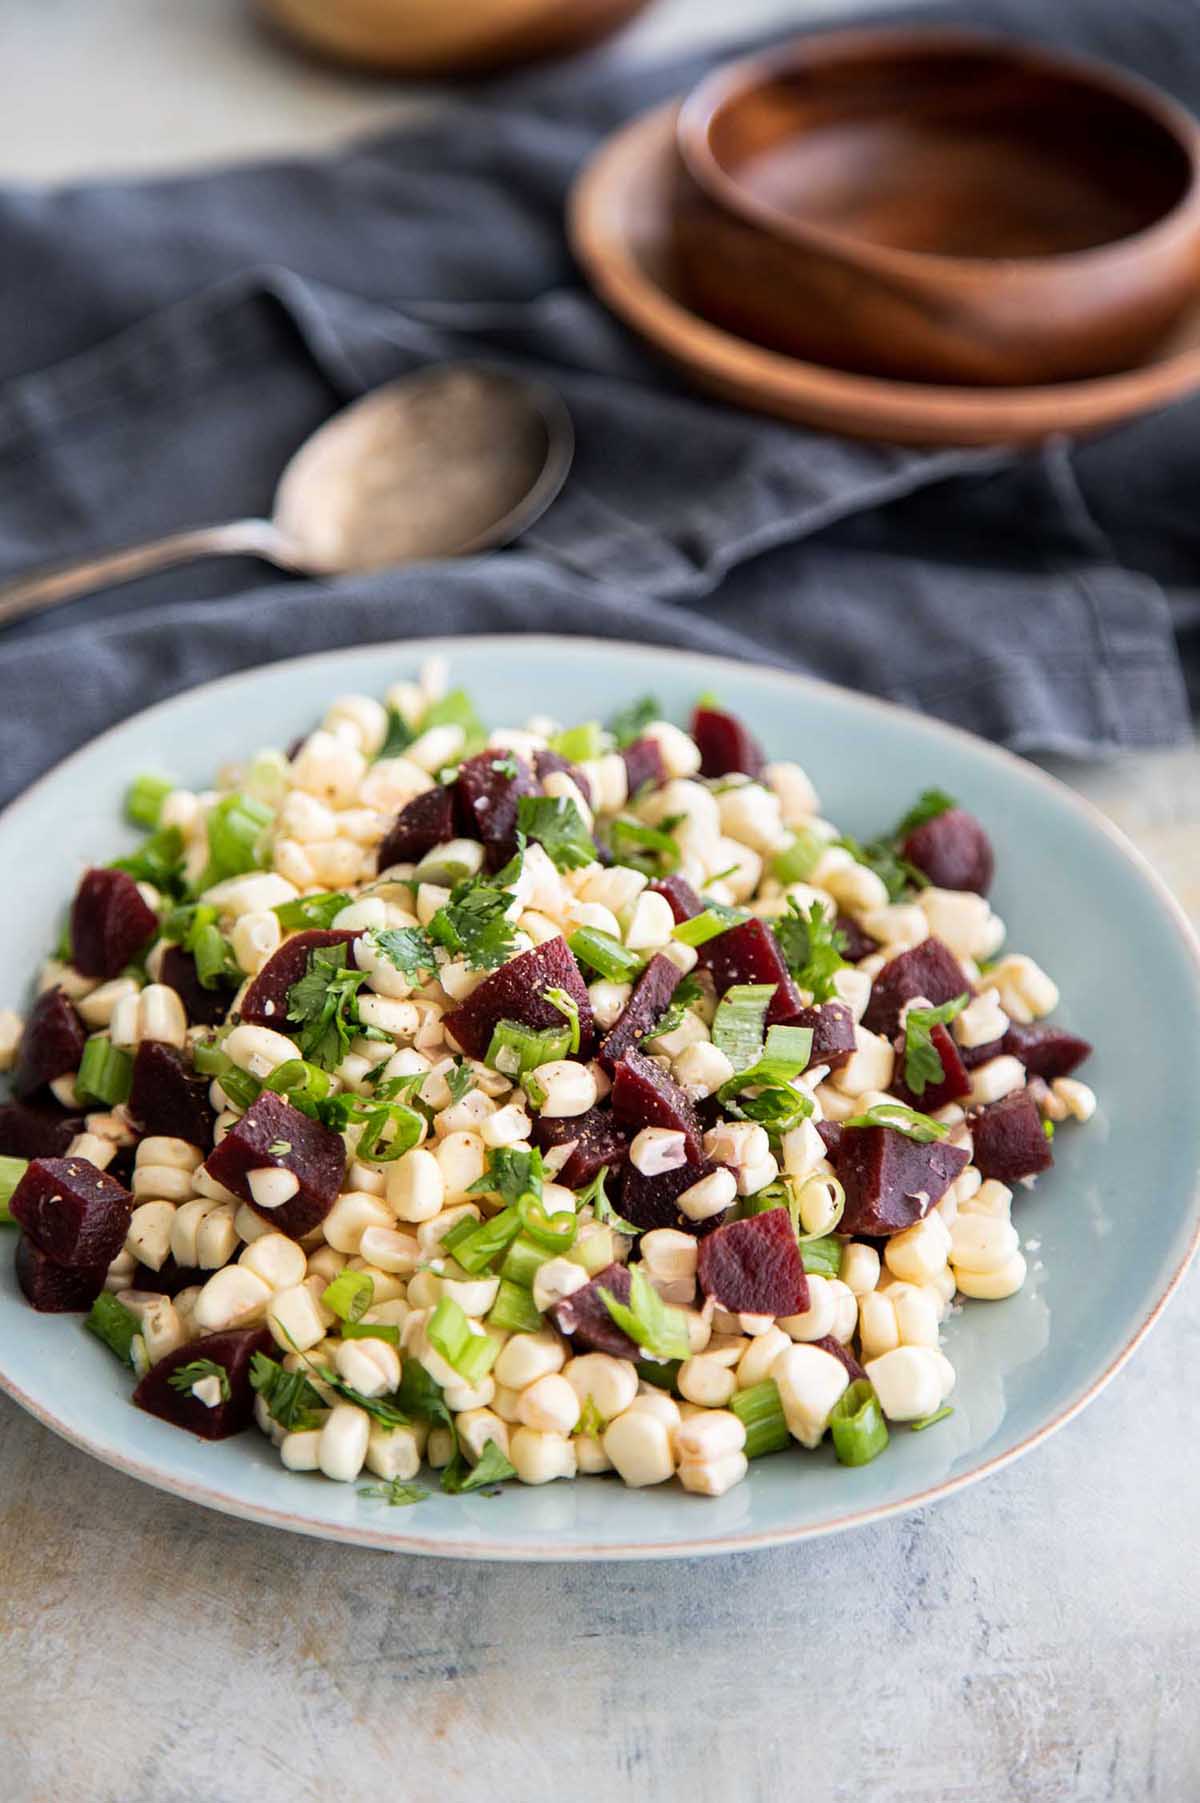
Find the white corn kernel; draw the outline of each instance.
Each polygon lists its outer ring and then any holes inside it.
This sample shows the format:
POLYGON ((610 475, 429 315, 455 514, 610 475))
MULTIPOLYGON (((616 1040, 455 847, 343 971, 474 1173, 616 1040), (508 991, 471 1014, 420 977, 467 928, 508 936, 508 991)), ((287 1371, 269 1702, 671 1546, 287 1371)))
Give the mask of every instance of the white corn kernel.
POLYGON ((422 1259, 421 1249, 415 1236, 402 1233, 391 1227, 370 1226, 364 1230, 359 1246, 359 1255, 369 1264, 382 1271, 408 1278, 415 1273, 422 1259))
POLYGON ((664 1422, 646 1408, 633 1407, 609 1423, 602 1437, 603 1451, 627 1487, 645 1487, 668 1481, 675 1473, 675 1463, 670 1430, 664 1422))
POLYGON ((919 1420, 937 1411, 947 1390, 938 1352, 928 1347, 905 1345, 886 1352, 866 1363, 864 1369, 877 1394, 882 1411, 890 1421, 919 1420))
POLYGON ((494 1443, 505 1457, 509 1457, 510 1447, 509 1425, 490 1408, 483 1407, 461 1412, 456 1419, 456 1427, 460 1444, 471 1462, 477 1462, 489 1442, 494 1443))
POLYGON ((743 1450, 746 1437, 745 1426, 736 1414, 724 1409, 700 1411, 684 1420, 677 1431, 675 1438, 677 1452, 681 1460, 707 1461, 720 1459, 743 1450))
POLYGON ((404 1482, 416 1477, 420 1467, 425 1435, 419 1425, 388 1427, 371 1422, 365 1463, 366 1469, 386 1481, 397 1480, 404 1482))
POLYGON ((0 1072, 6 1072, 12 1069, 15 1063, 24 1031, 24 1019, 12 1009, 0 1010, 0 1072))
POLYGON ((870 1293, 878 1284, 880 1273, 880 1258, 877 1249, 861 1242, 852 1241, 843 1248, 839 1277, 858 1297, 870 1293))
POLYGON ((991 1044, 1002 1039, 1009 1029, 1009 1018, 1000 1005, 999 992, 994 986, 988 986, 975 996, 954 1020, 952 1030, 958 1044, 968 1049, 991 1044))
POLYGON ((993 912, 984 896, 967 891, 946 890, 931 886, 920 891, 916 899, 929 924, 930 932, 944 943, 957 958, 989 959, 1003 941, 1005 931, 1003 923, 993 912))
POLYGON ((305 792, 332 808, 348 807, 356 801, 362 781, 367 771, 367 762, 361 751, 345 739, 323 730, 317 730, 309 736, 291 763, 289 774, 292 786, 305 792))
POLYGON ((753 1338, 736 1365, 737 1385, 739 1389, 749 1388, 769 1377, 774 1358, 791 1343, 787 1333, 776 1323, 764 1333, 753 1338))
POLYGON ((977 1066, 969 1072, 971 1086, 966 1105, 972 1108, 980 1107, 999 1100, 1024 1088, 1026 1080, 1025 1068, 1016 1057, 1004 1054, 977 1066))
POLYGON ((702 1221, 722 1212, 732 1204, 738 1192, 737 1177, 732 1169, 723 1167, 702 1178, 681 1193, 675 1202, 679 1210, 687 1219, 702 1221))
POLYGON ((1027 1024, 1048 1014, 1056 1008, 1060 999, 1057 985, 1031 958, 1022 954, 1009 954, 998 961, 988 972, 988 982, 997 989, 1002 1007, 1010 1019, 1021 1024, 1027 1024))
POLYGON ((160 1270, 170 1253, 172 1226, 177 1207, 170 1201, 156 1200, 140 1204, 132 1213, 125 1243, 126 1247, 137 1261, 155 1271, 160 1270))
POLYGON ((543 1313, 585 1285, 589 1278, 582 1266, 565 1257, 549 1258, 535 1273, 532 1288, 534 1306, 543 1313))
POLYGON ((828 1285, 834 1301, 834 1318, 830 1333, 840 1344, 848 1344, 856 1331, 858 1323, 858 1300, 845 1283, 838 1279, 827 1279, 828 1285))
POLYGON ((245 1247, 238 1260, 241 1266, 252 1271, 275 1291, 291 1288, 302 1283, 307 1273, 307 1258, 302 1248, 284 1234, 269 1231, 245 1247))
POLYGON ((873 1090, 886 1092, 892 1080, 895 1063, 894 1048, 890 1042, 859 1025, 855 1028, 856 1050, 846 1064, 832 1073, 831 1084, 845 1096, 856 1099, 873 1090))
POLYGON ((496 1382, 505 1388, 521 1391, 542 1377, 561 1371, 566 1361, 566 1350, 557 1335, 547 1329, 534 1333, 514 1333, 503 1346, 493 1368, 496 1382))
POLYGON ((672 1077, 696 1101, 713 1094, 734 1076, 733 1065, 726 1055, 708 1040, 688 1044, 672 1061, 672 1077))
POLYGON ((1083 1123, 1089 1121, 1096 1111, 1097 1101, 1094 1091, 1081 1081, 1068 1077, 1058 1077, 1051 1082, 1051 1092, 1076 1121, 1083 1123))
POLYGON ((446 1188, 438 1159, 424 1147, 416 1147, 388 1166, 387 1199, 390 1209, 400 1220, 412 1223, 426 1222, 436 1217, 441 1211, 445 1200, 446 1188))
POLYGON ((835 1317, 835 1305, 834 1294, 827 1280, 818 1274, 810 1274, 808 1278, 809 1304, 807 1311, 780 1319, 779 1325, 792 1341, 809 1342, 824 1338, 831 1333, 835 1317))
POLYGON ((646 889, 638 898, 633 908, 625 935, 625 944, 628 949, 650 951, 664 946, 671 941, 675 924, 673 911, 666 897, 646 889))
POLYGON ((371 696, 349 694, 336 699, 327 711, 323 724, 326 729, 335 733, 342 731, 349 741, 369 757, 374 756, 384 744, 388 730, 388 711, 382 704, 371 696))
POLYGON ((830 1413, 849 1383, 849 1375, 840 1360, 822 1349, 809 1345, 795 1344, 780 1352, 772 1365, 770 1374, 776 1383, 789 1432, 804 1446, 815 1449, 823 1436, 830 1413))
POLYGON ((568 1360, 562 1374, 574 1390, 582 1409, 590 1399, 604 1421, 610 1421, 631 1407, 638 1393, 638 1377, 634 1365, 628 1361, 600 1353, 586 1353, 568 1360))
POLYGON ((269 1028, 243 1023, 235 1027, 224 1040, 223 1049, 232 1062, 242 1070, 260 1080, 265 1080, 282 1064, 295 1059, 297 1054, 296 1042, 269 1028))
POLYGON ((744 1479, 749 1471, 748 1460, 742 1451, 734 1451, 715 1459, 701 1460, 684 1459, 680 1464, 678 1472, 679 1481, 684 1489, 694 1494, 719 1497, 744 1479))
POLYGON ((701 754, 694 741, 678 727, 671 723, 663 721, 655 721, 648 724, 644 730, 644 737, 654 740, 658 746, 668 778, 687 778, 697 773, 701 765, 701 754))
POLYGON ((140 985, 134 978, 120 977, 104 983, 79 1000, 76 1005, 79 1013, 86 1024, 100 1030, 109 1026, 116 1006, 128 998, 136 998, 140 991, 140 985))
POLYGON ((279 1449, 281 1460, 286 1469, 295 1472, 310 1472, 320 1469, 321 1429, 288 1432, 280 1442, 279 1449))
POLYGON ((283 1206, 295 1197, 299 1190, 299 1180, 291 1170, 282 1167, 268 1166, 250 1171, 246 1178, 254 1208, 271 1211, 283 1206))
POLYGON ((521 1393, 518 1405, 518 1416, 521 1423, 540 1432, 568 1435, 577 1424, 581 1411, 581 1404, 575 1390, 562 1374, 548 1374, 525 1388, 521 1393))
POLYGON ((523 1425, 517 1427, 510 1437, 509 1457, 520 1482, 531 1485, 540 1485, 561 1478, 574 1478, 577 1470, 575 1444, 561 1434, 542 1432, 523 1425))
POLYGON ((406 748, 405 759, 431 775, 460 757, 465 740, 465 731, 461 725, 447 724, 430 728, 424 732, 406 748))
POLYGON ((543 1097, 539 1112, 547 1118, 571 1118, 587 1113, 597 1102, 597 1088, 595 1078, 589 1066, 565 1059, 551 1061, 538 1066, 532 1074, 531 1089, 536 1101, 539 1091, 543 1097))
POLYGON ((359 1254, 364 1233, 371 1227, 390 1228, 395 1224, 391 1210, 383 1199, 365 1192, 350 1191, 340 1196, 324 1219, 322 1227, 327 1242, 337 1250, 352 1255, 359 1254))
MULTIPOLYGON (((486 1149, 483 1141, 477 1133, 460 1131, 449 1135, 439 1142, 433 1154, 442 1181, 445 1203, 452 1204, 458 1202, 470 1192, 474 1184, 484 1175, 487 1162, 486 1149)), ((396 1210, 404 1218, 413 1219, 412 1215, 404 1216, 401 1210, 396 1210)), ((415 1153, 411 1152, 405 1158, 412 1158, 415 1153)))
POLYGON ((229 1204, 218 1204, 210 1210, 200 1222, 196 1232, 197 1264, 203 1270, 218 1270, 232 1258, 239 1242, 234 1222, 235 1210, 229 1204))
POLYGON ((769 763, 764 772, 764 780, 779 800, 784 824, 793 829, 809 823, 818 810, 819 802, 815 789, 804 770, 792 761, 769 763))
POLYGON ((199 1333, 211 1333, 235 1326, 245 1325, 262 1318, 272 1293, 268 1285, 254 1273, 237 1265, 229 1265, 219 1270, 201 1287, 192 1315, 199 1333))
POLYGON ((266 1307, 266 1322, 279 1345, 289 1350, 307 1351, 323 1340, 328 1322, 311 1290, 305 1283, 293 1287, 277 1290, 270 1294, 266 1307))
POLYGON ((941 1216, 934 1210, 910 1227, 890 1237, 885 1244, 884 1257, 889 1271, 899 1279, 916 1284, 931 1282, 946 1266, 951 1246, 950 1232, 941 1216))
POLYGON ((479 1132, 485 1146, 490 1149, 511 1146, 528 1139, 531 1128, 530 1118, 521 1104, 513 1102, 499 1108, 481 1124, 479 1132))
POLYGON ((335 1350, 333 1362, 340 1376, 362 1395, 371 1398, 394 1391, 400 1382, 401 1369, 399 1355, 393 1346, 377 1338, 364 1338, 341 1342, 335 1350))
POLYGON ((600 1029, 607 1031, 615 1025, 632 993, 632 984, 606 979, 592 983, 588 990, 594 1021, 600 1029))
POLYGON ((985 1273, 995 1271, 1007 1264, 1019 1250, 1019 1236, 1009 1220, 976 1212, 960 1212, 950 1229, 950 1261, 957 1277, 963 1272, 985 1273))
POLYGON ((722 1408, 734 1394, 737 1385, 734 1371, 709 1351, 692 1356, 683 1362, 678 1370, 677 1387, 686 1400, 706 1408, 722 1408))
POLYGON ((1026 1259, 1020 1251, 1016 1251, 1004 1263, 985 1272, 955 1265, 954 1270, 958 1290, 969 1298, 983 1300, 1000 1300, 1015 1294, 1023 1286, 1027 1273, 1026 1259))
POLYGON ((667 1282, 683 1281, 695 1278, 698 1264, 698 1242, 693 1235, 671 1228, 659 1228, 643 1235, 638 1244, 639 1257, 653 1278, 667 1282))
POLYGON ((685 1135, 679 1130, 651 1126, 643 1128, 635 1135, 630 1150, 630 1161, 636 1170, 647 1177, 654 1177, 682 1167, 688 1163, 685 1135))
POLYGON ((351 1404, 339 1403, 333 1408, 320 1431, 318 1450, 318 1465, 323 1474, 334 1481, 352 1482, 359 1476, 365 1462, 369 1443, 371 1419, 364 1411, 351 1404))

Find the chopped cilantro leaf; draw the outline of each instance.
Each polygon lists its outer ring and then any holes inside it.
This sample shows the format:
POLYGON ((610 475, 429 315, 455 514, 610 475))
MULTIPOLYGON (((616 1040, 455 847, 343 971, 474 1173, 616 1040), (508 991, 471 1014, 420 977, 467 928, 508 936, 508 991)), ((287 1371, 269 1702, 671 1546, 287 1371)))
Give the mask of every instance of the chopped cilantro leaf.
POLYGON ((441 1489, 448 1494, 461 1494, 483 1489, 515 1477, 516 1470, 494 1440, 487 1440, 474 1467, 469 1467, 461 1450, 457 1450, 452 1460, 442 1473, 441 1489))
POLYGON ((686 1316, 683 1311, 665 1303, 637 1265, 630 1269, 631 1288, 628 1304, 622 1303, 607 1289, 600 1285, 599 1294, 615 1324, 649 1355, 661 1359, 687 1359, 690 1350, 686 1316))
POLYGON ((503 964, 512 952, 516 933, 515 924, 507 917, 513 898, 506 890, 475 877, 453 889, 450 900, 434 916, 428 928, 429 937, 457 958, 462 958, 474 969, 493 969, 503 964))
POLYGON ((518 803, 518 827, 526 836, 539 842, 559 870, 580 869, 596 860, 596 848, 575 802, 568 797, 522 796, 518 803))
POLYGON ((862 844, 846 834, 832 842, 849 852, 856 861, 874 872, 885 885, 890 903, 899 902, 911 889, 928 887, 928 881, 923 872, 901 856, 896 838, 878 838, 862 844))
POLYGON ((365 936, 404 976, 415 979, 437 967, 434 945, 425 929, 417 926, 391 929, 378 929, 365 936))
POLYGON ((397 1477, 383 1483, 360 1486, 358 1492, 361 1497, 381 1500, 392 1506, 408 1506, 418 1504, 427 1499, 430 1493, 426 1487, 404 1481, 397 1477))
POLYGON ((349 967, 347 944, 314 949, 309 953, 306 974, 289 989, 287 1021, 299 1027, 297 1036, 301 1057, 325 1070, 335 1070, 347 1055, 352 1039, 361 1029, 357 1013, 357 992, 366 979, 366 973, 349 967))
POLYGON ((170 1373, 167 1380, 170 1387, 183 1392, 190 1392, 198 1382, 211 1377, 217 1377, 221 1399, 228 1402, 232 1395, 228 1372, 224 1366, 210 1359, 199 1359, 179 1367, 170 1373))
POLYGON ((607 1165, 602 1167, 590 1184, 577 1193, 577 1211, 590 1204, 593 1209, 595 1219, 618 1232, 637 1238, 643 1230, 620 1216, 609 1202, 605 1187, 609 1169, 607 1165))
POLYGON ((956 799, 941 789, 935 787, 923 791, 914 805, 903 817, 896 828, 894 838, 902 840, 923 824, 958 806, 956 799))
POLYGON ((607 724, 608 730, 613 735, 618 750, 623 749, 643 736, 646 727, 661 716, 660 704, 654 696, 646 695, 635 700, 629 706, 613 715, 607 724))
POLYGON ((949 1024, 969 1003, 969 993, 964 993, 937 1007, 908 1009, 905 1019, 904 1076, 906 1086, 914 1095, 921 1096, 929 1085, 941 1084, 945 1076, 943 1062, 932 1040, 933 1026, 949 1024))
POLYGON ((789 897, 787 914, 772 923, 775 936, 790 972, 800 987, 810 992, 815 1002, 825 1002, 836 994, 833 979, 837 971, 847 965, 844 956, 845 938, 820 903, 814 902, 806 912, 794 897, 789 897))
POLYGON ((390 759, 400 757, 414 741, 417 735, 397 709, 389 707, 387 731, 384 741, 377 754, 378 759, 390 759))
POLYGON ((255 1352, 252 1360, 250 1378, 252 1388, 262 1396, 273 1419, 286 1431, 303 1431, 318 1426, 324 1418, 325 1402, 302 1370, 288 1372, 280 1363, 261 1352, 255 1352))
POLYGON ((475 1086, 475 1076, 469 1064, 464 1060, 458 1060, 444 1077, 452 1104, 460 1103, 475 1086))

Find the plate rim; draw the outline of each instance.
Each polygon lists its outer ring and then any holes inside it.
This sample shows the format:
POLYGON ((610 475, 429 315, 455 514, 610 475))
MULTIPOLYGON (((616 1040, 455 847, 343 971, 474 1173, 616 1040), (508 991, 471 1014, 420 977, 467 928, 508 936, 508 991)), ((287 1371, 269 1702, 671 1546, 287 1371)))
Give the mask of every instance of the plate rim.
POLYGON ((840 370, 774 351, 719 327, 692 310, 647 272, 622 236, 605 223, 604 214, 626 162, 667 154, 674 139, 673 125, 685 97, 675 97, 623 122, 591 153, 575 177, 565 206, 569 244, 591 288, 620 321, 703 388, 766 395, 756 410, 854 436, 925 445, 1007 445, 1037 442, 1072 431, 1095 432, 1182 398, 1200 384, 1200 344, 1113 374, 1042 386, 984 388, 905 382, 840 370))
MULTIPOLYGON (((316 1538, 387 1552, 485 1562, 553 1564, 709 1557, 800 1543, 866 1526, 939 1502, 994 1474, 1042 1444, 1092 1403, 1134 1355, 1179 1289, 1200 1247, 1200 1170, 1191 1191, 1192 1230, 1180 1257, 1150 1306, 1104 1369, 1059 1411, 1012 1446, 971 1469, 900 1498, 815 1522, 646 1545, 641 1542, 531 1546, 503 1540, 445 1542, 419 1533, 319 1521, 207 1488, 114 1448, 98 1447, 9 1377, 0 1356, 0 1389, 43 1426, 101 1463, 158 1490, 236 1518, 316 1538)), ((954 724, 808 674, 717 654, 687 651, 688 660, 762 680, 791 694, 831 693, 851 711, 917 723, 933 736, 960 744, 1067 805, 1133 867, 1176 932, 1200 986, 1200 939, 1181 905, 1149 860, 1097 806, 1037 765, 954 724)), ((267 671, 338 665, 368 653, 410 660, 453 656, 466 643, 483 648, 520 646, 523 653, 564 655, 594 650, 640 660, 649 652, 671 655, 672 646, 592 635, 502 633, 372 641, 262 663, 187 687, 113 724, 56 762, 0 811, 0 835, 13 817, 35 810, 44 786, 130 726, 164 714, 185 697, 248 688, 267 671)))

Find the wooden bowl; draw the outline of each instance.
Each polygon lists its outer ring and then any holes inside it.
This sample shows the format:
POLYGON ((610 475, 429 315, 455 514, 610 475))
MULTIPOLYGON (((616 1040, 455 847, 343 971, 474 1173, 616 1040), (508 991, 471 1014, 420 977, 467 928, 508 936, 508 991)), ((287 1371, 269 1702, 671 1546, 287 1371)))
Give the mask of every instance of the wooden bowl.
POLYGON ((359 66, 401 75, 442 77, 484 73, 523 62, 568 55, 610 35, 645 7, 649 0, 257 0, 262 14, 314 52, 359 66))
POLYGON ((905 29, 824 34, 719 71, 700 85, 681 109, 676 136, 681 163, 675 243, 686 288, 699 312, 745 338, 831 367, 909 380, 1013 386, 1085 378, 1129 367, 1152 350, 1200 287, 1200 127, 1157 90, 1101 66, 973 32, 905 29))

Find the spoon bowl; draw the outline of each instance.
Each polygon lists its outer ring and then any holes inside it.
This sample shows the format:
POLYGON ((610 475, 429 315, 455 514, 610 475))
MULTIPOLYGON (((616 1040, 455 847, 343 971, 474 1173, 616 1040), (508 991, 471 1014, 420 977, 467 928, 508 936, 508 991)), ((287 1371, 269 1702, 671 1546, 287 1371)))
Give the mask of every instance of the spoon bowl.
POLYGON ((353 574, 415 561, 470 555, 509 543, 531 527, 558 496, 574 459, 574 429, 565 404, 551 387, 485 364, 454 363, 429 367, 379 387, 333 416, 296 450, 279 480, 271 519, 253 518, 179 532, 153 542, 84 560, 0 587, 0 625, 102 587, 205 556, 250 554, 297 573, 324 576, 353 574))

